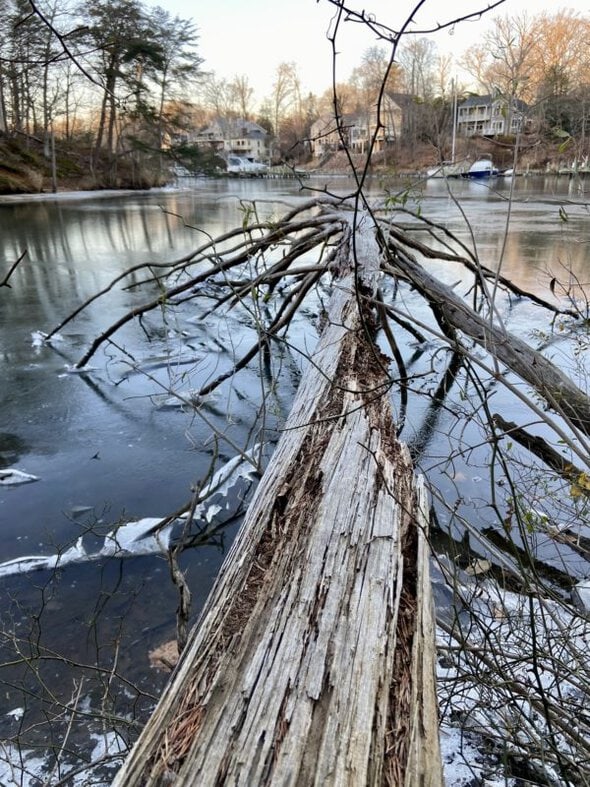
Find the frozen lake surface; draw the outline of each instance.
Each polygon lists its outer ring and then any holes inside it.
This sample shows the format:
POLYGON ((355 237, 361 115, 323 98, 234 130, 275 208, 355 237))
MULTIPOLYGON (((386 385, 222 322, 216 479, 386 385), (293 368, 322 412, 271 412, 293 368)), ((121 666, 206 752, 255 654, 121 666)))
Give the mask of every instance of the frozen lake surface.
MULTIPOLYGON (((149 652, 175 636, 176 594, 165 559, 153 543, 148 550, 151 523, 182 507, 211 474, 236 460, 235 446, 252 446, 261 439, 270 444, 287 413, 303 360, 294 352, 268 415, 265 435, 250 433, 260 402, 260 372, 251 367, 223 387, 220 395, 200 403, 200 415, 186 403, 190 393, 231 365, 233 357, 253 339, 253 327, 246 312, 202 318, 193 305, 166 304, 162 313, 128 325, 100 350, 84 373, 69 373, 96 335, 143 299, 137 290, 116 288, 60 330, 59 337, 48 346, 41 335, 55 329, 67 315, 131 265, 179 259, 209 238, 243 222, 243 200, 258 199, 261 216, 275 217, 292 202, 309 198, 291 181, 185 181, 180 188, 148 192, 54 195, 47 199, 0 198, 0 278, 20 255, 27 253, 6 288, 0 288, 0 564, 4 637, 1 646, 0 739, 20 739, 51 750, 48 717, 56 729, 67 729, 71 702, 87 708, 88 724, 71 731, 71 746, 89 752, 104 740, 102 710, 121 720, 121 741, 134 737, 133 716, 141 722, 167 677, 150 666, 149 652), (140 521, 146 528, 127 541, 125 555, 108 549, 118 525, 140 521), (211 440, 211 423, 228 439, 211 440)), ((587 277, 587 214, 582 195, 569 179, 518 179, 514 183, 514 202, 508 203, 511 181, 498 181, 492 190, 483 183, 430 181, 421 184, 410 204, 475 244, 482 260, 530 291, 545 290, 557 266, 587 277)), ((401 435, 415 450, 421 469, 438 477, 441 490, 476 501, 483 480, 473 456, 449 480, 440 467, 457 421, 451 412, 437 413, 434 426, 424 430, 428 407, 418 401, 401 435)), ((235 491, 228 508, 221 495, 202 516, 207 525, 221 525, 179 558, 192 591, 194 616, 203 605, 240 518, 228 514, 244 490, 235 491)), ((296 322, 291 339, 295 348, 312 350, 316 338, 313 301, 296 322)), ((506 312, 512 330, 522 333, 545 329, 549 320, 524 306, 506 312)), ((451 284, 461 280, 461 272, 449 264, 435 263, 437 272, 451 284)), ((564 555, 572 574, 582 571, 578 555, 564 555)), ((336 181, 333 188, 346 193, 346 182, 336 181)), ((413 350, 409 343, 402 348, 410 360, 413 350)), ((473 521, 486 526, 479 511, 473 521)))

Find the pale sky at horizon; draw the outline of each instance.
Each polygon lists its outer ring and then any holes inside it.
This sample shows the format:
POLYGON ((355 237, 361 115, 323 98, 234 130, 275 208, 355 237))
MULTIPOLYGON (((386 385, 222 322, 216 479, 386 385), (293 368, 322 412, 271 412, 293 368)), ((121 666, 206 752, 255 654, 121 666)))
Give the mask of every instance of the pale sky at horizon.
MULTIPOLYGON (((320 94, 331 85, 332 65, 332 50, 326 34, 337 9, 326 0, 258 0, 207 0, 197 5, 190 0, 149 0, 151 5, 159 5, 182 18, 193 19, 199 31, 199 55, 205 59, 203 69, 214 72, 218 78, 230 79, 234 76, 245 74, 256 92, 257 103, 270 94, 277 66, 282 62, 292 61, 297 64, 303 91, 320 94)), ((439 50, 460 56, 471 44, 476 43, 494 17, 527 13, 532 16, 545 12, 552 14, 562 9, 569 9, 584 15, 590 14, 590 0, 566 0, 559 2, 520 0, 507 0, 477 21, 467 21, 455 26, 454 30, 442 30, 432 36, 439 50)), ((362 25, 349 22, 341 26, 338 40, 340 53, 337 62, 337 80, 346 81, 368 47, 382 44, 362 25)), ((434 0, 424 0, 413 30, 423 30, 494 4, 492 0, 478 3, 474 0, 449 0, 443 4, 434 0)), ((379 21, 397 30, 417 3, 406 0, 350 0, 349 6, 376 14, 379 21)))

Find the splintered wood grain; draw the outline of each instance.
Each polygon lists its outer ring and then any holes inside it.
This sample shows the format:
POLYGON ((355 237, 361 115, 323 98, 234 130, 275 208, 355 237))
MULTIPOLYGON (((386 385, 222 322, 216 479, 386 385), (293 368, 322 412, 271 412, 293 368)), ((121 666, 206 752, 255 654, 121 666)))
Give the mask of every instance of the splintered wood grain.
MULTIPOLYGON (((421 784, 436 787, 441 784, 433 674, 433 632, 429 610, 431 605, 424 535, 423 492, 417 486, 406 448, 398 443, 386 390, 386 362, 373 342, 369 320, 360 320, 351 274, 337 283, 327 326, 301 384, 284 431, 189 644, 153 716, 116 779, 114 785, 252 786, 271 785, 354 787, 387 784, 421 784), (425 764, 419 754, 426 740, 430 761, 425 764), (421 773, 420 781, 408 780, 409 767, 421 773)), ((363 233, 359 246, 366 257, 377 250, 363 233)))
POLYGON ((442 783, 442 771, 438 724, 439 709, 437 701, 434 644, 435 640, 435 615, 429 575, 429 548, 426 536, 428 528, 428 500, 423 478, 419 476, 416 480, 417 494, 417 562, 416 592, 417 602, 416 633, 414 637, 412 657, 412 691, 410 728, 416 732, 410 736, 405 782, 405 787, 434 787, 442 783))

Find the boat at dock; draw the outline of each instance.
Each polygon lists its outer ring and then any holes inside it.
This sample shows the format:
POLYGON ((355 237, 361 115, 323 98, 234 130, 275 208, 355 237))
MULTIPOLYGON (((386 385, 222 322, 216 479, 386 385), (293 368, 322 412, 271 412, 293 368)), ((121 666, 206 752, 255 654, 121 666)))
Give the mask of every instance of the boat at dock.
POLYGON ((483 158, 475 161, 466 173, 463 173, 463 177, 471 179, 480 179, 498 177, 499 171, 493 164, 492 160, 488 158, 483 158))

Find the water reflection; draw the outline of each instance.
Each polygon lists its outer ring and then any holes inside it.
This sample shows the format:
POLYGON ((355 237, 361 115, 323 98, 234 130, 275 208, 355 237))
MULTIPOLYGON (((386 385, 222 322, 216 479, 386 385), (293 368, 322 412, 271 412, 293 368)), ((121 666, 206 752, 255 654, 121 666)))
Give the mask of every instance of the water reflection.
MULTIPOLYGON (((247 313, 205 319, 196 305, 166 304, 163 323, 148 319, 142 327, 130 323, 115 339, 124 352, 108 346, 96 359, 97 370, 85 376, 65 374, 65 366, 78 360, 94 336, 143 298, 122 285, 142 281, 145 273, 135 274, 63 329, 63 341, 53 348, 31 344, 32 331, 53 329, 66 315, 132 264, 176 260, 212 237, 242 223, 243 200, 260 199, 260 218, 276 215, 285 203, 310 197, 295 184, 275 182, 197 182, 187 189, 93 199, 0 204, 4 240, 0 254, 0 276, 26 248, 27 260, 14 272, 11 289, 0 289, 0 424, 0 466, 17 464, 42 479, 28 489, 0 490, 0 548, 5 559, 63 548, 93 526, 108 527, 122 517, 163 516, 186 502, 192 486, 206 475, 213 454, 222 462, 232 457, 229 446, 210 442, 210 429, 193 410, 158 406, 173 386, 187 392, 232 366, 227 339, 244 348, 252 344, 254 333, 247 313)), ((117 641, 119 668, 145 688, 151 683, 146 652, 174 632, 171 616, 176 600, 161 559, 135 559, 67 568, 54 579, 44 575, 3 582, 1 589, 20 636, 27 636, 24 626, 42 610, 44 648, 63 647, 74 661, 95 660, 108 667, 117 641)), ((586 206, 567 204, 567 229, 558 208, 571 198, 570 184, 522 179, 486 186, 464 182, 429 181, 417 185, 410 203, 476 246, 481 262, 515 280, 521 287, 548 295, 546 286, 556 267, 569 265, 580 279, 587 279, 586 206), (506 198, 512 186, 516 197, 510 208, 506 198)), ((489 457, 476 423, 460 429, 455 399, 472 394, 459 357, 441 358, 433 370, 429 353, 420 354, 407 336, 399 345, 418 377, 427 381, 411 403, 404 434, 425 471, 436 475, 441 491, 470 511, 474 528, 486 525, 477 476, 489 457), (451 439, 481 446, 464 458, 449 461, 451 439)), ((222 389, 228 404, 211 404, 205 414, 237 445, 245 442, 257 412, 263 370, 249 369, 222 389)), ((223 556, 221 541, 184 555, 197 610, 207 594, 223 556)), ((287 371, 267 413, 271 430, 285 415, 302 363, 289 349, 283 358, 287 371)), ((313 344, 313 332, 303 313, 291 343, 303 351, 313 344)), ((511 323, 526 332, 544 323, 529 311, 514 312, 511 323)), ((451 283, 462 275, 456 266, 429 262, 451 283)), ((403 296, 410 312, 419 305, 411 292, 403 296)), ((446 521, 444 529, 462 539, 454 521, 446 521)), ((32 687, 20 672, 13 683, 32 687)), ((71 672, 59 676, 70 692, 71 672)), ((337 181, 334 190, 348 191, 347 184, 337 181)), ((4 713, 18 697, 11 691, 4 713)), ((14 641, 4 643, 7 661, 14 641)), ((498 406, 509 406, 498 393, 498 406)))
MULTIPOLYGON (((63 377, 64 367, 78 360, 91 338, 141 300, 141 294, 122 285, 142 281, 146 274, 137 272, 65 327, 63 341, 54 348, 31 346, 31 331, 52 329, 61 319, 131 264, 174 260, 242 221, 244 200, 259 199, 260 218, 276 215, 286 203, 306 199, 311 195, 294 183, 275 181, 190 181, 185 189, 90 198, 0 204, 0 219, 4 228, 0 273, 26 248, 28 257, 13 274, 12 288, 0 291, 0 373, 2 389, 1 423, 19 423, 19 436, 30 448, 26 469, 56 484, 51 492, 30 494, 25 501, 9 500, 14 521, 35 519, 33 511, 46 510, 51 522, 59 518, 65 489, 70 503, 101 508, 107 501, 121 511, 130 505, 129 489, 141 489, 152 446, 177 443, 175 465, 183 465, 188 448, 183 427, 172 412, 154 418, 150 398, 180 381, 185 388, 220 371, 231 362, 228 355, 214 343, 221 327, 214 318, 201 324, 199 314, 168 305, 164 332, 151 320, 145 322, 146 332, 131 323, 116 339, 131 354, 126 366, 119 353, 106 351, 98 361, 101 371, 86 378, 63 377), (93 469, 95 487, 86 483, 88 457, 126 454, 133 445, 136 461, 124 463, 123 483, 106 488, 113 474, 93 469), (155 364, 160 357, 163 370, 151 369, 152 381, 136 371, 133 360, 155 364), (47 466, 48 457, 60 454, 60 464, 47 466)), ((515 178, 512 183, 502 178, 490 185, 460 181, 428 180, 416 184, 409 202, 471 244, 473 235, 481 262, 493 269, 501 264, 501 272, 525 289, 551 296, 546 287, 551 278, 569 267, 580 280, 587 279, 586 205, 567 203, 567 223, 560 218, 560 208, 570 199, 571 183, 566 179, 515 178), (514 190, 512 206, 505 198, 514 190)), ((191 471, 177 481, 169 471, 159 495, 144 495, 138 515, 151 515, 150 507, 172 504, 190 482, 191 471)), ((226 334, 246 336, 244 320, 231 318, 221 328, 221 344, 226 334)), ((431 263, 448 283, 456 282, 462 271, 456 266, 431 263)), ((0 542, 13 554, 13 530, 5 527, 0 534, 0 542)), ((517 311, 512 322, 528 331, 535 326, 517 311)), ((351 186, 339 179, 329 186, 346 193, 351 186)), ((204 432, 197 430, 197 440, 204 439, 204 432)))
POLYGON ((550 298, 547 285, 554 276, 567 280, 571 272, 582 281, 587 275, 589 256, 587 233, 589 214, 588 205, 584 200, 585 186, 574 179, 553 177, 516 177, 513 182, 502 178, 488 184, 461 180, 430 179, 415 185, 411 204, 431 219, 441 223, 465 242, 482 264, 494 270, 498 269, 519 286, 550 298))

